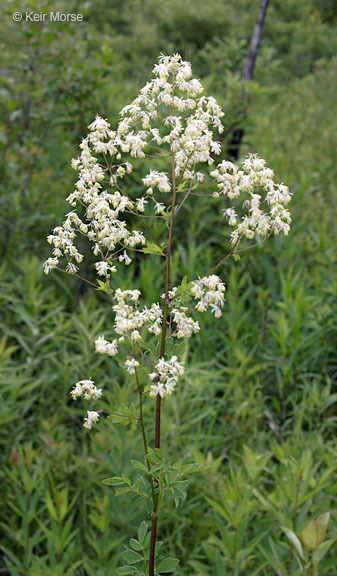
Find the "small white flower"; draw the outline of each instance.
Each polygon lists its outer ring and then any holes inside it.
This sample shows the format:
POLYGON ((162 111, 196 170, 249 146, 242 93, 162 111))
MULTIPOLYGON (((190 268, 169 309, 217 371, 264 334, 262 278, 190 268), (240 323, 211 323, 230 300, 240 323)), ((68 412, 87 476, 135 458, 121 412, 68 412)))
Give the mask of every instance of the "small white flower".
POLYGON ((78 267, 72 263, 70 261, 67 266, 66 271, 70 274, 76 274, 78 270, 78 267))
POLYGON ((152 385, 150 389, 150 395, 152 396, 156 396, 159 394, 162 398, 164 397, 166 393, 166 389, 165 385, 161 382, 158 381, 157 383, 152 385))
POLYGON ((88 411, 87 413, 87 417, 85 418, 83 426, 88 429, 91 429, 93 423, 97 423, 99 419, 99 413, 95 411, 88 411))
POLYGON ((105 340, 104 336, 99 336, 95 342, 95 349, 97 353, 101 354, 105 354, 106 352, 106 347, 108 343, 109 342, 105 340))
POLYGON ((118 353, 117 340, 113 340, 112 342, 108 342, 107 346, 106 347, 106 351, 107 355, 111 356, 115 356, 118 353))
POLYGON ((80 163, 80 159, 78 158, 76 159, 72 159, 71 161, 71 165, 73 169, 77 170, 80 163))
POLYGON ((228 221, 230 226, 235 226, 237 223, 237 215, 234 209, 232 208, 228 208, 223 211, 224 216, 226 216, 228 217, 228 221))
POLYGON ((109 264, 105 261, 101 261, 96 263, 95 262, 95 267, 99 276, 101 276, 106 275, 109 269, 109 264))
POLYGON ((155 203, 155 209, 154 207, 155 214, 164 214, 165 212, 165 205, 162 203, 155 203))
POLYGON ((119 166, 116 172, 116 173, 119 178, 123 178, 124 177, 126 173, 126 169, 122 166, 119 166))
POLYGON ((149 203, 147 202, 149 201, 144 198, 138 198, 136 201, 136 209, 140 212, 144 212, 146 204, 149 203))
POLYGON ((137 361, 133 358, 126 360, 125 365, 127 372, 131 374, 135 374, 135 369, 139 366, 139 362, 137 361))
POLYGON ((55 257, 56 258, 49 258, 45 261, 44 266, 44 271, 47 276, 51 270, 56 268, 58 264, 59 260, 55 257))
POLYGON ((106 131, 109 127, 110 126, 109 123, 98 115, 96 115, 96 118, 94 122, 89 125, 89 130, 94 131, 106 131))
POLYGON ((70 393, 73 399, 74 400, 75 400, 82 395, 82 386, 80 382, 77 382, 74 387, 70 393))
POLYGON ((135 342, 141 339, 141 336, 138 330, 133 330, 131 333, 131 340, 135 342))
POLYGON ((119 261, 122 262, 124 261, 125 265, 127 266, 131 264, 132 263, 132 259, 130 258, 126 252, 125 250, 122 255, 119 256, 119 261))

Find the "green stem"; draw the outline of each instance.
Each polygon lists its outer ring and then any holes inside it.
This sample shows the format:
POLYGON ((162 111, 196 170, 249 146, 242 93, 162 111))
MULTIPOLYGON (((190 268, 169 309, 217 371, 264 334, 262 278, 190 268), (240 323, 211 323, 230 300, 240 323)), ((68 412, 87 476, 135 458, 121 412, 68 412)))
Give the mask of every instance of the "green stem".
MULTIPOLYGON (((138 392, 139 394, 139 418, 141 426, 142 435, 145 454, 147 457, 148 451, 148 447, 145 428, 144 424, 143 415, 143 393, 140 387, 139 377, 138 376, 137 370, 135 367, 135 374, 138 392)), ((152 478, 150 464, 146 457, 146 460, 148 471, 148 475, 151 487, 152 497, 153 503, 155 506, 156 499, 154 487, 153 476, 152 478)))
MULTIPOLYGON (((171 251, 172 245, 175 210, 177 193, 176 187, 174 155, 172 153, 172 176, 173 190, 170 225, 166 256, 165 285, 165 294, 163 314, 160 354, 160 358, 164 357, 166 343, 167 323, 169 307, 170 266, 171 251)), ((158 520, 158 507, 159 493, 157 495, 152 516, 151 540, 150 544, 149 567, 149 576, 154 576, 155 551, 158 520)), ((156 411, 155 434, 155 448, 160 448, 160 435, 161 413, 161 396, 158 394, 156 398, 156 411)))
MULTIPOLYGON (((295 497, 294 506, 292 514, 292 528, 295 533, 296 531, 296 525, 297 513, 299 496, 301 484, 302 476, 300 470, 297 474, 296 484, 295 497)), ((287 563, 287 568, 289 572, 294 558, 294 548, 292 547, 290 551, 290 552, 287 563)))
POLYGON ((237 546, 238 532, 238 527, 235 527, 234 530, 235 531, 234 536, 234 546, 233 555, 232 572, 232 576, 234 576, 236 567, 237 546))
POLYGON ((213 267, 205 276, 208 276, 212 274, 220 267, 234 254, 235 254, 235 251, 240 242, 241 238, 242 237, 239 237, 233 246, 233 247, 230 252, 213 267))

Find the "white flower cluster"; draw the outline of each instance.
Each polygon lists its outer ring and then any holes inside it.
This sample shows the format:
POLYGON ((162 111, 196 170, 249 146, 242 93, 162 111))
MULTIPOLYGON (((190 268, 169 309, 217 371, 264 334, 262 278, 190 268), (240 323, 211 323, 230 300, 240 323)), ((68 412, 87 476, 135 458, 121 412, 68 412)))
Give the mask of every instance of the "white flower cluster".
MULTIPOLYGON (((146 239, 142 231, 128 229, 124 212, 144 212, 155 189, 167 195, 173 187, 167 172, 152 170, 142 179, 146 189, 145 195, 133 200, 122 189, 118 182, 132 172, 134 166, 128 161, 121 162, 123 153, 135 158, 145 157, 145 153, 158 149, 168 157, 173 154, 175 175, 181 181, 200 182, 204 181, 204 174, 196 166, 201 163, 214 164, 213 156, 220 153, 221 145, 213 136, 213 131, 223 132, 221 121, 223 113, 215 98, 202 96, 203 88, 199 80, 192 78, 191 65, 177 54, 172 56, 161 56, 153 71, 153 78, 141 89, 139 94, 131 104, 123 108, 116 130, 112 130, 109 123, 98 115, 89 128, 90 132, 81 144, 81 155, 71 163, 80 174, 75 190, 67 199, 73 208, 80 204, 85 207, 85 222, 74 210, 68 214, 62 226, 56 227, 47 240, 54 246, 52 257, 47 259, 44 266, 46 274, 57 267, 61 256, 65 256, 68 260, 67 271, 72 274, 76 273, 83 257, 74 244, 77 234, 85 235, 93 244, 93 253, 100 256, 100 261, 95 264, 97 275, 108 277, 117 270, 112 259, 130 265, 131 259, 127 252, 128 248, 145 245, 146 239), (103 154, 105 163, 108 157, 114 158, 114 163, 105 166, 96 158, 96 154, 103 154), (113 188, 111 193, 103 188, 106 182, 113 188), (117 255, 125 247, 123 254, 117 255)), ((237 215, 235 206, 226 208, 224 214, 235 228, 231 235, 234 244, 242 237, 253 238, 255 233, 266 236, 273 232, 288 234, 291 221, 289 212, 286 207, 291 198, 287 186, 274 184, 272 171, 265 166, 265 161, 255 156, 249 156, 243 163, 241 168, 228 161, 221 162, 211 174, 217 181, 219 187, 214 196, 223 195, 231 200, 237 199, 243 192, 246 196, 243 207, 249 212, 242 217, 237 215), (260 207, 265 201, 269 208, 267 212, 260 207)), ((165 215, 165 204, 153 198, 154 215, 165 215)))
MULTIPOLYGON (((221 153, 221 145, 214 134, 224 132, 221 120, 224 114, 214 98, 202 96, 203 88, 199 80, 192 78, 191 65, 176 54, 172 56, 161 56, 153 71, 153 77, 140 91, 138 96, 122 110, 116 129, 112 130, 107 120, 97 116, 80 146, 80 156, 72 161, 72 166, 79 172, 75 190, 66 198, 72 208, 62 225, 55 228, 47 240, 53 247, 52 255, 44 264, 45 274, 56 268, 62 256, 67 260, 66 272, 76 274, 83 257, 75 245, 76 240, 80 235, 88 237, 96 260, 94 267, 96 275, 104 280, 98 284, 103 288, 107 285, 112 296, 115 315, 114 328, 117 337, 110 342, 100 335, 95 342, 96 353, 116 356, 126 340, 133 350, 127 351, 124 366, 128 374, 135 374, 141 356, 150 371, 150 396, 171 394, 185 369, 175 355, 166 360, 155 355, 153 372, 142 348, 148 334, 158 336, 163 332, 163 310, 159 303, 153 303, 150 307, 139 308, 140 290, 110 290, 110 278, 121 264, 129 267, 131 263, 130 251, 139 250, 147 243, 146 235, 128 224, 131 215, 135 215, 145 231, 152 237, 152 232, 144 218, 165 218, 170 216, 170 203, 166 198, 174 192, 187 192, 177 211, 197 185, 204 182, 208 167, 214 165, 214 157, 221 153), (133 159, 154 156, 168 160, 163 170, 157 157, 151 169, 147 166, 142 182, 144 187, 138 197, 132 197, 134 186, 127 187, 128 177, 134 169, 133 159), (205 165, 204 174, 200 165, 205 165)), ((273 173, 262 159, 252 155, 247 157, 240 167, 228 161, 221 161, 211 174, 218 184, 213 196, 224 197, 228 203, 222 212, 233 229, 231 239, 235 249, 242 237, 252 239, 257 234, 267 238, 271 233, 288 235, 291 219, 287 206, 292 198, 286 185, 275 183, 273 173)), ((192 289, 186 281, 180 290, 176 287, 166 290, 165 315, 169 306, 169 335, 179 339, 188 338, 200 331, 199 323, 189 316, 186 304, 192 295, 197 301, 195 308, 202 313, 209 309, 217 318, 221 317, 226 287, 219 277, 213 274, 192 282, 192 289)), ((72 398, 99 399, 102 393, 91 380, 84 380, 77 383, 71 392, 72 398)), ((89 411, 84 426, 89 429, 99 418, 99 412, 89 411)), ((171 236, 167 251, 171 250, 171 236)))
MULTIPOLYGON (((123 118, 119 124, 115 144, 124 152, 128 152, 131 156, 140 157, 145 155, 144 149, 152 143, 157 146, 166 145, 174 155, 176 174, 184 179, 194 179, 196 175, 195 170, 195 164, 206 162, 213 164, 212 154, 219 154, 221 149, 220 143, 213 139, 213 128, 221 133, 223 129, 221 122, 223 112, 214 98, 200 96, 203 90, 201 83, 196 79, 191 78, 192 74, 191 65, 183 61, 180 55, 161 56, 158 64, 153 68, 154 78, 143 87, 135 100, 121 111, 123 118), (160 118, 164 104, 168 113, 162 117, 163 128, 162 132, 153 124, 160 118)), ((171 185, 165 173, 152 171, 143 181, 147 188, 150 195, 156 185, 161 192, 170 192, 171 185)))
POLYGON ((168 193, 171 191, 171 184, 167 174, 163 172, 152 171, 144 178, 142 180, 144 184, 148 188, 146 192, 148 195, 152 195, 154 187, 158 187, 159 192, 168 193))
POLYGON ((233 207, 224 210, 224 214, 228 219, 230 226, 236 226, 231 235, 232 243, 236 244, 240 238, 245 237, 249 239, 254 238, 255 233, 266 237, 272 233, 277 234, 281 232, 288 236, 291 220, 289 211, 286 207, 291 199, 288 187, 282 184, 275 184, 273 171, 266 167, 266 161, 255 155, 251 155, 243 161, 241 169, 230 161, 222 161, 210 175, 218 182, 217 190, 213 195, 217 197, 221 194, 231 200, 238 199, 243 192, 246 196, 242 207, 248 211, 241 219, 238 224, 238 214, 233 207), (266 203, 269 209, 266 213, 260 206, 266 203))
POLYGON ((174 391, 176 385, 184 373, 184 368, 183 364, 179 362, 176 356, 172 356, 168 361, 161 357, 155 367, 156 371, 150 374, 150 379, 155 383, 150 386, 150 395, 155 396, 159 395, 163 397, 170 394, 174 391))
POLYGON ((203 312, 210 308, 217 319, 222 316, 221 308, 223 307, 225 302, 224 293, 227 290, 225 285, 218 276, 213 274, 199 279, 193 282, 191 292, 192 290, 193 297, 199 301, 195 307, 198 311, 203 312))
MULTIPOLYGON (((85 400, 96 400, 102 397, 102 389, 98 389, 95 385, 93 380, 89 379, 90 380, 82 380, 77 382, 70 393, 73 399, 75 400, 83 395, 85 400)), ((88 429, 92 429, 92 424, 97 422, 99 418, 99 413, 95 411, 87 411, 87 418, 85 418, 83 426, 88 429)))
MULTIPOLYGON (((117 189, 111 193, 103 189, 102 182, 105 177, 105 171, 93 153, 104 153, 110 150, 110 145, 103 142, 107 138, 115 138, 115 132, 110 131, 110 126, 108 122, 97 116, 95 121, 89 126, 90 134, 80 143, 81 153, 80 157, 72 162, 72 166, 79 171, 79 178, 76 184, 76 189, 67 199, 70 205, 75 207, 79 204, 84 206, 86 222, 84 223, 75 211, 71 211, 62 225, 55 228, 52 234, 48 236, 48 242, 54 246, 53 257, 48 259, 45 263, 44 268, 46 275, 51 270, 57 267, 60 257, 65 256, 68 261, 67 271, 74 274, 78 269, 76 265, 82 261, 83 255, 79 253, 74 243, 77 234, 85 235, 93 245, 93 254, 101 256, 101 260, 95 264, 96 271, 99 276, 109 276, 109 272, 116 272, 116 267, 111 265, 107 260, 110 253, 117 249, 145 245, 146 240, 142 232, 135 230, 128 230, 122 214, 133 209, 136 204, 117 189)), ((117 167, 116 174, 110 180, 110 185, 114 187, 117 183, 117 176, 121 178, 132 171, 132 165, 127 162, 117 167)), ((131 261, 125 250, 123 255, 119 256, 118 260, 128 265, 131 261)), ((115 148, 111 147, 111 152, 115 152, 115 148)))
POLYGON ((75 274, 78 269, 76 265, 70 260, 74 260, 78 265, 83 259, 83 255, 79 253, 73 242, 76 236, 75 228, 83 233, 87 231, 86 227, 75 212, 71 211, 67 215, 66 219, 61 227, 60 225, 54 229, 52 234, 47 237, 48 242, 54 245, 53 258, 48 258, 44 265, 44 270, 47 275, 51 270, 57 267, 60 257, 64 254, 69 260, 67 272, 75 274))
POLYGON ((117 340, 113 340, 112 342, 107 341, 104 337, 105 336, 100 336, 95 342, 95 349, 97 353, 102 354, 106 354, 110 356, 115 356, 118 352, 117 340))
POLYGON ((195 333, 200 332, 200 327, 198 321, 195 321, 191 318, 186 315, 187 308, 181 308, 180 309, 176 308, 172 309, 171 313, 172 317, 172 321, 176 324, 177 332, 173 332, 172 336, 176 336, 178 338, 187 338, 191 337, 195 333))
POLYGON ((73 399, 75 400, 83 394, 84 395, 84 399, 88 400, 92 399, 95 400, 99 399, 102 395, 102 389, 97 389, 92 380, 84 380, 77 382, 70 393, 73 399))
POLYGON ((116 303, 113 307, 115 314, 115 331, 122 339, 126 336, 130 336, 131 340, 135 342, 141 339, 141 331, 144 327, 152 334, 159 335, 161 331, 162 311, 159 304, 155 303, 149 309, 145 307, 142 311, 138 309, 138 305, 140 294, 140 290, 126 290, 116 289, 114 296, 116 303))
MULTIPOLYGON (((143 212, 148 202, 144 196, 133 201, 121 188, 117 182, 132 172, 133 166, 129 161, 121 162, 122 153, 138 159, 145 156, 145 149, 161 146, 164 153, 174 153, 175 176, 185 180, 203 181, 205 175, 195 170, 198 163, 213 163, 213 155, 221 152, 220 143, 213 138, 213 130, 223 131, 221 120, 223 113, 215 98, 200 96, 204 88, 198 80, 192 78, 191 66, 178 55, 169 56, 161 56, 153 71, 155 77, 144 86, 135 100, 121 111, 121 119, 115 131, 111 130, 109 122, 98 116, 89 127, 90 132, 80 145, 82 155, 72 161, 72 165, 79 173, 76 189, 67 199, 71 206, 75 207, 79 204, 85 207, 85 223, 74 211, 69 213, 63 225, 56 228, 47 240, 54 246, 52 258, 47 259, 44 268, 46 273, 57 267, 60 257, 65 256, 68 261, 67 271, 73 274, 77 272, 77 265, 83 258, 73 243, 78 234, 84 234, 93 244, 94 255, 101 254, 101 261, 96 263, 97 275, 106 276, 117 269, 108 262, 108 255, 116 249, 145 245, 146 239, 141 231, 129 231, 122 213, 135 211, 143 212), (106 157, 114 157, 117 163, 104 169, 94 154, 102 154, 106 157), (107 176, 109 185, 114 189, 111 193, 103 188, 107 176), (159 120, 162 132, 157 126, 159 120)), ((169 193, 173 187, 166 172, 152 170, 142 180, 147 189, 145 196, 151 196, 155 188, 162 193, 169 193)), ((165 213, 164 203, 155 201, 154 212, 158 215, 165 213)), ((120 261, 128 265, 131 260, 125 252, 120 261)))

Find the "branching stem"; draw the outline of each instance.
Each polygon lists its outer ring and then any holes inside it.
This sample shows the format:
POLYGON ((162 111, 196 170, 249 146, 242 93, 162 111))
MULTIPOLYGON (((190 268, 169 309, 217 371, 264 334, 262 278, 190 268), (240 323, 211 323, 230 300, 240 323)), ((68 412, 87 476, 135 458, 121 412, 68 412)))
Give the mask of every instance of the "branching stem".
POLYGON ((191 194, 193 184, 193 180, 192 178, 189 187, 189 188, 183 199, 175 211, 175 215, 179 212, 185 202, 190 194, 191 194))
POLYGON ((73 274, 57 266, 56 265, 56 269, 60 271, 69 275, 74 276, 88 284, 92 286, 96 289, 100 288, 99 287, 98 285, 83 277, 76 273, 73 274))
POLYGON ((241 237, 240 236, 233 246, 232 250, 222 259, 208 272, 207 273, 205 276, 208 276, 212 274, 220 267, 234 254, 237 247, 238 246, 241 239, 241 237))

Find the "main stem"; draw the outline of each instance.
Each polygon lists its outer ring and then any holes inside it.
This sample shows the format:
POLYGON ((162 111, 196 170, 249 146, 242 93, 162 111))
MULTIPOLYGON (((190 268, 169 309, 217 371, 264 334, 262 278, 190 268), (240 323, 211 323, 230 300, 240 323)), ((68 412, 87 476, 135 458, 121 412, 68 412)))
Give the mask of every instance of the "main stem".
POLYGON ((141 426, 142 435, 145 455, 148 470, 148 474, 150 483, 153 503, 155 503, 156 498, 155 495, 154 483, 153 478, 150 472, 150 463, 146 457, 148 453, 148 447, 145 428, 144 424, 143 415, 143 393, 140 387, 140 384, 137 370, 135 367, 135 375, 137 387, 139 395, 139 418, 141 426))
MULTIPOLYGON (((165 284, 165 296, 163 312, 163 316, 160 351, 160 358, 164 357, 165 352, 167 325, 169 306, 170 267, 171 252, 172 244, 174 220, 177 193, 176 191, 175 168, 174 157, 172 154, 172 180, 173 190, 170 225, 166 257, 165 284)), ((154 576, 155 552, 158 517, 158 504, 159 498, 157 493, 154 505, 152 516, 151 540, 150 544, 149 567, 149 576, 154 576)), ((156 398, 156 410, 155 433, 155 448, 160 448, 160 435, 161 413, 161 396, 158 394, 156 398)))

